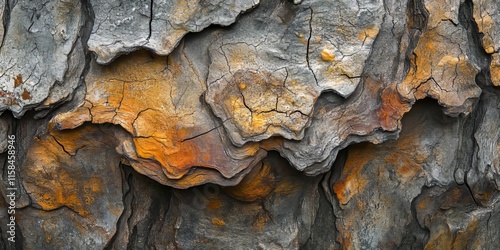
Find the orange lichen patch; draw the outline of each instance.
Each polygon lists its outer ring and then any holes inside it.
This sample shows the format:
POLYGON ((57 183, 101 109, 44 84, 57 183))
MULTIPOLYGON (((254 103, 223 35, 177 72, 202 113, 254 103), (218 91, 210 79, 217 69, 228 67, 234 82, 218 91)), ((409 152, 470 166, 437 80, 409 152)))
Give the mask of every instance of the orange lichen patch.
POLYGON ((21 95, 21 98, 24 100, 30 100, 32 99, 31 94, 30 92, 25 89, 24 89, 21 95))
POLYGON ((398 86, 398 90, 404 98, 413 101, 430 97, 434 98, 444 107, 447 114, 454 115, 461 113, 467 113, 471 111, 471 102, 466 101, 479 97, 481 90, 475 83, 474 79, 479 69, 469 60, 460 47, 459 42, 452 43, 442 34, 447 34, 451 32, 457 36, 462 36, 466 41, 466 34, 464 30, 448 22, 440 22, 436 28, 426 30, 420 38, 417 46, 414 51, 415 56, 412 59, 412 67, 403 82, 398 86))
POLYGON ((333 52, 328 49, 324 49, 320 52, 321 58, 324 61, 333 61, 335 60, 335 56, 333 52))
POLYGON ((339 227, 337 226, 338 231, 340 232, 337 238, 339 242, 342 247, 342 250, 348 250, 352 249, 352 236, 350 232, 341 227, 339 227))
POLYGON ((426 196, 423 198, 418 200, 417 205, 416 203, 417 209, 418 212, 423 211, 427 208, 428 208, 431 203, 431 198, 427 196, 426 196))
POLYGON ((272 150, 276 150, 282 147, 284 140, 282 137, 272 137, 270 138, 259 142, 259 143, 262 148, 268 151, 272 150))
POLYGON ((370 27, 365 30, 365 32, 366 36, 371 38, 375 38, 378 34, 380 29, 378 28, 380 27, 370 27))
POLYGON ((13 78, 14 82, 14 87, 18 87, 23 83, 23 79, 21 74, 18 74, 17 76, 13 78))
POLYGON ((244 177, 242 181, 236 186, 232 187, 227 187, 223 188, 224 192, 234 198, 239 200, 251 202, 265 198, 274 188, 276 184, 275 174, 273 172, 268 162, 264 161, 263 163, 260 163, 252 169, 252 171, 244 177))
POLYGON ((225 226, 225 223, 223 219, 216 217, 212 219, 212 224, 219 226, 225 226))
POLYGON ((92 72, 87 78, 87 92, 86 101, 92 104, 91 108, 91 112, 93 116, 93 123, 102 123, 111 122, 124 127, 127 131, 132 132, 132 123, 138 113, 144 109, 153 105, 160 110, 165 104, 165 99, 158 93, 168 93, 170 87, 165 82, 165 61, 160 57, 151 58, 146 52, 139 52, 135 54, 135 60, 127 60, 120 58, 115 63, 105 67, 95 66, 92 72))
POLYGON ((67 154, 63 150, 53 137, 48 136, 42 140, 35 137, 35 145, 30 148, 30 155, 27 160, 29 170, 25 174, 27 179, 32 180, 26 184, 28 189, 33 185, 39 190, 44 190, 44 192, 30 193, 38 205, 44 210, 53 210, 63 206, 68 207, 82 216, 86 216, 90 213, 86 204, 90 204, 94 201, 88 199, 97 193, 102 192, 103 183, 99 177, 95 176, 88 179, 84 178, 80 175, 76 175, 65 168, 64 165, 72 165, 73 159, 67 154), (87 189, 87 193, 85 193, 84 189, 87 189))
POLYGON ((372 159, 375 152, 373 149, 373 146, 367 143, 362 143, 353 146, 349 152, 349 156, 344 167, 344 169, 338 181, 333 185, 333 190, 339 200, 341 204, 345 205, 357 194, 363 192, 363 188, 366 186, 367 182, 366 178, 361 172, 364 166, 372 159))
POLYGON ((352 72, 345 68, 345 65, 339 64, 334 64, 329 66, 325 72, 325 76, 326 76, 330 79, 337 79, 337 81, 342 81, 340 80, 346 81, 350 81, 353 79, 347 79, 350 77, 355 77, 356 75, 352 72))

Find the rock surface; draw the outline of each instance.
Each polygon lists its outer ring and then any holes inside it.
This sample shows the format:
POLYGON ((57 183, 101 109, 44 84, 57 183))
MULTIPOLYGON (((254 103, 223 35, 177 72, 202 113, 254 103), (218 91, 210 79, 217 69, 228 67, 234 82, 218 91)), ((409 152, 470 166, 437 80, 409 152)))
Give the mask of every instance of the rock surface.
POLYGON ((500 244, 500 67, 499 45, 500 6, 493 0, 357 0, 334 0, 128 1, 77 0, 43 2, 0 0, 0 157, 2 179, 0 208, 0 248, 53 249, 91 248, 106 249, 237 249, 241 248, 286 249, 493 249, 500 244))

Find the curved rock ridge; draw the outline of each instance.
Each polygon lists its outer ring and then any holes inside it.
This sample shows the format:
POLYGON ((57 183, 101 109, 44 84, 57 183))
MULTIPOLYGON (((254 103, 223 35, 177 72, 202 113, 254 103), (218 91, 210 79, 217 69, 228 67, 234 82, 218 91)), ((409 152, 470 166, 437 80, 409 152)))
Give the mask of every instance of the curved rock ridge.
POLYGON ((459 13, 459 10, 466 11, 459 1, 448 1, 441 3, 430 1, 424 1, 424 6, 428 12, 428 18, 427 25, 419 37, 418 42, 410 57, 410 68, 407 76, 398 88, 401 94, 412 101, 429 97, 435 98, 443 108, 445 113, 451 116, 457 116, 461 114, 467 114, 471 112, 481 93, 481 89, 476 84, 475 79, 480 70, 480 66, 470 58, 469 35, 466 28, 467 24, 458 17, 467 13, 459 13))
POLYGON ((213 249, 497 249, 500 243, 500 111, 499 2, 490 0, 263 0, 148 0, 64 0, 52 1, 0 0, 0 180, 0 249, 213 249))
POLYGON ((93 63, 86 78, 87 90, 85 101, 75 110, 57 116, 53 121, 56 129, 73 129, 84 122, 116 124, 131 135, 117 146, 117 151, 137 170, 165 184, 183 188, 209 182, 221 184, 235 183, 271 150, 276 150, 296 168, 310 175, 316 175, 328 171, 340 150, 353 143, 368 141, 375 143, 397 138, 402 117, 416 100, 431 97, 437 99, 447 115, 469 114, 482 91, 473 81, 480 70, 480 65, 469 58, 470 51, 466 42, 467 30, 459 17, 465 11, 458 1, 436 6, 433 1, 423 2, 427 18, 413 44, 407 42, 412 34, 407 23, 394 22, 407 16, 407 6, 403 3, 392 4, 385 8, 382 2, 370 1, 357 3, 345 2, 304 1, 300 5, 272 1, 263 3, 228 29, 212 29, 192 37, 188 43, 182 44, 166 58, 151 56, 144 52, 134 53, 106 66, 93 63), (326 6, 337 10, 340 18, 344 13, 348 18, 334 19, 320 10, 326 6), (393 64, 376 64, 381 57, 393 64))
POLYGON ((105 65, 121 54, 128 53, 142 48, 151 50, 160 55, 168 55, 188 32, 198 32, 213 24, 227 26, 235 22, 239 14, 253 8, 259 4, 259 0, 235 0, 223 1, 211 0, 207 1, 193 0, 185 1, 163 0, 119 1, 91 0, 95 17, 93 29, 88 42, 89 50, 94 52, 97 56, 97 62, 105 65))
POLYGON ((233 143, 239 146, 250 141, 258 141, 275 136, 281 136, 287 139, 298 140, 304 138, 304 130, 310 125, 314 104, 322 92, 332 91, 343 97, 349 97, 359 84, 363 68, 371 49, 372 44, 380 29, 384 12, 383 1, 317 1, 304 1, 298 6, 281 2, 279 4, 267 3, 249 16, 244 17, 210 47, 210 69, 207 80, 208 87, 206 98, 215 114, 223 120, 229 120, 224 125, 233 143))
POLYGON ((199 100, 206 86, 195 76, 203 74, 197 68, 190 65, 190 58, 183 54, 184 45, 181 45, 178 50, 166 58, 152 55, 143 50, 121 58, 112 64, 104 67, 94 63, 86 78, 87 90, 84 102, 77 109, 56 116, 52 121, 52 127, 58 130, 74 129, 87 122, 98 124, 113 124, 121 126, 127 133, 116 141, 116 152, 123 156, 125 161, 138 171, 164 184, 182 188, 212 182, 222 185, 236 184, 257 162, 265 156, 265 151, 251 145, 239 148, 232 146, 223 132, 222 121, 215 119, 199 100))
POLYGON ((473 17, 477 25, 478 30, 481 34, 481 41, 484 51, 491 56, 491 61, 489 70, 491 75, 491 83, 495 86, 500 86, 500 31, 499 29, 500 21, 498 17, 500 13, 500 8, 497 2, 492 0, 473 0, 473 17))
POLYGON ((83 13, 81 0, 71 0, 69 1, 50 1, 45 3, 41 1, 14 1, 0 2, 0 16, 2 24, 0 39, 0 97, 0 112, 11 110, 16 117, 21 117, 28 109, 45 109, 71 98, 73 92, 79 85, 81 75, 85 66, 85 55, 81 40, 81 30, 85 20, 83 13), (10 11, 8 15, 3 16, 6 8, 10 11))

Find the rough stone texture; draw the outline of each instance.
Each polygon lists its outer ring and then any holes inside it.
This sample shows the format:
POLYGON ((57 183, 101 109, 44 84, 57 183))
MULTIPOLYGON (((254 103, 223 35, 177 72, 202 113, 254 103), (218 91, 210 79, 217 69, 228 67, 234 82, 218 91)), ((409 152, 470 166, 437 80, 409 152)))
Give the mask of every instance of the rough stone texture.
POLYGON ((481 40, 484 51, 491 56, 491 62, 489 70, 491 75, 491 83, 496 86, 500 86, 500 54, 499 56, 500 44, 498 41, 500 37, 500 31, 498 27, 500 21, 498 17, 500 10, 500 8, 495 1, 487 0, 474 0, 473 2, 474 6, 473 15, 475 21, 477 25, 478 31, 482 33, 481 40))
POLYGON ((168 55, 177 45, 183 36, 190 32, 199 32, 212 24, 227 26, 234 22, 240 13, 247 11, 259 4, 259 0, 234 0, 224 1, 210 0, 206 1, 194 0, 183 1, 165 0, 150 0, 132 1, 120 0, 116 1, 96 0, 89 1, 93 7, 94 18, 94 25, 88 43, 89 50, 97 54, 97 63, 108 63, 121 54, 127 53, 142 48, 149 49, 160 55, 168 55))
POLYGON ((16 117, 23 115, 26 110, 35 108, 37 109, 50 107, 69 98, 79 83, 80 77, 85 65, 85 56, 81 42, 81 30, 84 24, 84 13, 81 2, 77 0, 69 1, 50 1, 46 2, 38 1, 34 2, 26 1, 7 1, 3 7, 3 28, 0 51, 0 112, 7 109, 12 111, 16 117))
POLYGON ((0 249, 344 249, 495 249, 500 243, 500 108, 499 5, 493 0, 364 0, 352 1, 342 0, 120 1, 83 0, 55 1, 0 0, 0 159, 2 180, 0 206, 0 249), (16 243, 9 240, 10 187, 15 187, 16 243), (10 165, 16 165, 14 181, 10 165), (7 136, 16 135, 14 144, 7 136))

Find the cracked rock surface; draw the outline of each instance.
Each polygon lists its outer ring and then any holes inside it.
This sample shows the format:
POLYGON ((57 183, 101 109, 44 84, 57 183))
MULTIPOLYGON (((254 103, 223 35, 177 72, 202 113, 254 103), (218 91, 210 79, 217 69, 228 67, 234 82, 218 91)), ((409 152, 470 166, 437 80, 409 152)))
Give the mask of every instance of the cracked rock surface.
POLYGON ((301 0, 278 0, 182 1, 80 0, 56 1, 0 0, 0 157, 2 180, 0 206, 0 249, 391 249, 495 249, 500 243, 500 32, 499 4, 490 0, 301 0), (15 211, 15 243, 9 226, 15 211))

